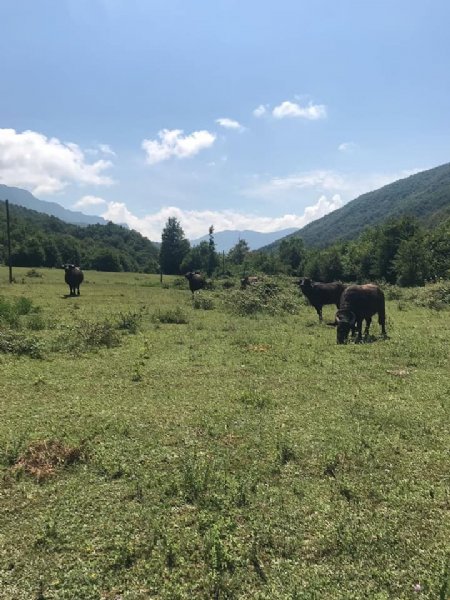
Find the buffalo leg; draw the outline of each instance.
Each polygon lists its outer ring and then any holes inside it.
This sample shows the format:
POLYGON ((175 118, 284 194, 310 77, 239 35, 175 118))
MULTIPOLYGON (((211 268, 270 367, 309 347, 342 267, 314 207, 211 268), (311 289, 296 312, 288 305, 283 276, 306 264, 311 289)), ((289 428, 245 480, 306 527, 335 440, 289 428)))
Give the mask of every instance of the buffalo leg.
POLYGON ((369 329, 371 324, 371 317, 367 317, 366 320, 366 325, 364 333, 364 337, 368 337, 369 333, 369 329))
POLYGON ((319 317, 319 321, 322 322, 323 319, 322 314, 322 307, 316 307, 316 310, 319 317))

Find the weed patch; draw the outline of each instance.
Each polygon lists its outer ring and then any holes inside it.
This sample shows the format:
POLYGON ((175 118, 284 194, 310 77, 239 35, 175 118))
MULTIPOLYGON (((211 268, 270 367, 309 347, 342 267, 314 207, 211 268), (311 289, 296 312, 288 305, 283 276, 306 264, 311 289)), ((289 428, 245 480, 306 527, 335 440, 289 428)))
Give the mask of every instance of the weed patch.
POLYGON ((173 309, 161 310, 157 310, 152 316, 152 322, 156 323, 175 324, 187 324, 189 321, 184 311, 179 307, 173 309))

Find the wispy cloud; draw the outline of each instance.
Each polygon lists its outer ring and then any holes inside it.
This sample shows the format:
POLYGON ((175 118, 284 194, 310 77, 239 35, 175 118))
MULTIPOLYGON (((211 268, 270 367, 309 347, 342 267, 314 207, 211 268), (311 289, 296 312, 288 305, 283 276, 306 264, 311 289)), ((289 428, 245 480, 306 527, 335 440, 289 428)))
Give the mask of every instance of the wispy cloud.
POLYGON ((302 118, 310 120, 316 120, 325 118, 327 114, 325 105, 309 103, 307 106, 302 106, 296 103, 288 101, 284 101, 273 109, 272 114, 276 119, 291 118, 302 118))
POLYGON ((238 121, 228 118, 218 118, 220 119, 216 119, 216 124, 217 123, 222 127, 227 128, 225 129, 230 129, 242 131, 244 128, 238 121))
POLYGON ((259 197, 268 199, 273 198, 278 200, 284 197, 290 197, 304 190, 308 193, 340 194, 347 201, 367 192, 377 189, 395 181, 416 173, 423 169, 414 169, 388 173, 371 173, 367 174, 343 173, 332 170, 317 170, 306 172, 302 172, 285 177, 274 177, 268 180, 258 181, 241 192, 245 195, 252 197, 259 197))
POLYGON ((147 157, 146 159, 148 164, 155 164, 169 159, 173 157, 178 158, 188 158, 198 154, 201 150, 212 146, 216 138, 216 135, 206 130, 195 131, 189 135, 183 135, 183 130, 172 130, 164 129, 158 132, 159 141, 157 140, 144 139, 142 143, 142 147, 146 153, 147 157))
POLYGON ((99 148, 102 153, 107 155, 116 156, 116 154, 111 148, 108 144, 99 144, 99 148))
POLYGON ((356 150, 357 148, 357 144, 353 142, 342 142, 338 147, 338 151, 346 153, 350 153, 356 150))
POLYGON ((253 110, 253 116, 257 117, 255 118, 260 118, 266 114, 267 112, 267 107, 264 105, 262 104, 253 110))
POLYGON ((12 129, 0 129, 0 182, 9 185, 23 187, 38 195, 48 195, 53 194, 63 189, 70 184, 110 185, 114 183, 112 179, 102 173, 113 165, 110 161, 99 160, 91 164, 87 163, 85 155, 78 145, 73 143, 64 143, 55 138, 48 138, 44 135, 30 130, 20 133, 12 129))
POLYGON ((79 200, 73 204, 73 208, 78 209, 88 209, 92 207, 98 206, 102 206, 108 204, 107 201, 100 197, 89 195, 85 195, 79 200))

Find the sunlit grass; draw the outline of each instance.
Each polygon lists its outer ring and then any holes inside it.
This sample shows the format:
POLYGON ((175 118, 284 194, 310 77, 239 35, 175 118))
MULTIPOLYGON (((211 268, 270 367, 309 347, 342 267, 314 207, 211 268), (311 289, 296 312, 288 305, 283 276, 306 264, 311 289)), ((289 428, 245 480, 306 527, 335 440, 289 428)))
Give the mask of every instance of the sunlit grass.
MULTIPOLYGON (((4 600, 130 598, 331 598, 446 598, 450 591, 448 576, 449 486, 448 462, 450 374, 448 349, 450 312, 416 305, 410 291, 387 303, 389 340, 380 340, 378 326, 373 324, 373 343, 337 346, 335 330, 319 323, 314 309, 305 305, 286 281, 280 282, 282 302, 243 317, 231 311, 226 300, 231 291, 220 288, 204 295, 213 310, 203 310, 201 298, 193 302, 187 286, 174 286, 168 277, 161 288, 158 276, 86 272, 80 297, 67 298, 63 271, 41 269, 42 277, 26 277, 26 269, 15 269, 16 284, 8 285, 6 269, 0 268, 0 295, 10 302, 27 297, 39 310, 40 324, 31 331, 27 325, 30 315, 19 315, 18 334, 35 336, 42 350, 41 358, 0 352, 0 469, 0 597, 4 600), (36 478, 22 465, 31 448, 76 449, 81 460, 52 462, 47 477, 36 478), (117 339, 118 344, 102 344, 105 332, 117 339), (183 322, 164 317, 176 314, 183 314, 183 322)), ((324 321, 332 320, 334 308, 324 307, 324 321)), ((242 306, 256 305, 238 297, 242 306)))

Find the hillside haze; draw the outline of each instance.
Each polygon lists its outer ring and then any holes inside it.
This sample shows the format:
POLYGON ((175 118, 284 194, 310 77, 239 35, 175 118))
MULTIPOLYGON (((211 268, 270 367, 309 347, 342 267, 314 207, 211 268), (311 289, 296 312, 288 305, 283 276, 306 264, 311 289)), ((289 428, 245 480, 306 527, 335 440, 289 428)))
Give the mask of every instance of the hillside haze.
POLYGON ((42 213, 53 216, 68 223, 79 225, 106 224, 106 220, 99 216, 90 216, 78 211, 72 211, 63 207, 57 203, 53 202, 44 201, 37 198, 30 192, 20 188, 7 186, 0 183, 0 200, 9 200, 10 204, 14 204, 42 213))
MULTIPOLYGON (((221 252, 227 252, 241 240, 245 240, 249 246, 251 250, 256 250, 262 246, 272 243, 279 239, 287 236, 297 231, 295 227, 278 231, 265 233, 251 230, 227 230, 214 232, 214 239, 216 247, 216 251, 221 252)), ((193 246, 197 245, 204 241, 208 241, 209 235, 196 239, 190 241, 193 246)))
MULTIPOLYGON (((380 224, 384 221, 404 215, 414 216, 426 226, 434 226, 450 215, 450 162, 438 167, 415 174, 385 186, 379 189, 362 195, 329 214, 310 223, 290 236, 301 237, 307 246, 320 248, 325 247, 339 240, 349 240, 354 239, 366 228, 380 224)), ((274 250, 279 246, 280 239, 264 248, 264 250, 274 250)))

